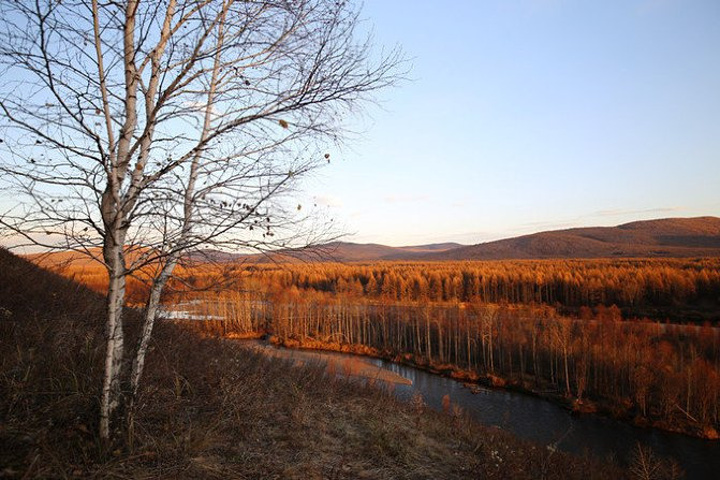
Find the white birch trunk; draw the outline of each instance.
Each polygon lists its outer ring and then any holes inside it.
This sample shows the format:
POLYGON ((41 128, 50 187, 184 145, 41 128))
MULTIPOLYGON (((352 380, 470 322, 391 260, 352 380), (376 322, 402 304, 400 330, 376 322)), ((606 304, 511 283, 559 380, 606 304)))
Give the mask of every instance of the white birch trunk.
MULTIPOLYGON (((111 152, 110 169, 108 173, 107 187, 103 193, 100 205, 105 231, 103 254, 109 277, 106 335, 107 344, 100 416, 100 438, 106 442, 110 440, 111 426, 115 412, 122 402, 121 380, 124 361, 124 337, 122 316, 125 296, 126 272, 124 249, 128 227, 126 215, 128 204, 127 199, 121 195, 121 187, 124 180, 129 162, 129 147, 137 122, 136 106, 137 102, 137 73, 134 62, 135 51, 134 47, 135 19, 137 0, 130 0, 127 5, 124 29, 124 55, 126 88, 125 93, 125 120, 117 146, 117 154, 111 152)), ((93 1, 93 12, 96 17, 97 2, 93 1)), ((99 33, 96 28, 95 34, 97 40, 99 33)), ((98 58, 102 55, 98 47, 98 58)), ((111 123, 107 127, 111 131, 111 123)))
POLYGON ((131 410, 137 395, 145 364, 145 360, 155 321, 160 304, 161 294, 177 263, 177 258, 172 258, 164 265, 160 274, 152 286, 150 296, 146 307, 142 332, 133 362, 131 376, 131 410))
MULTIPOLYGON (((130 382, 131 386, 130 415, 136 398, 144 369, 146 356, 160 303, 162 293, 178 262, 180 255, 178 251, 173 251, 167 257, 159 275, 153 282, 150 295, 146 306, 142 332, 137 349, 134 356, 130 382)), ((198 144, 202 144, 206 140, 211 128, 212 111, 220 65, 223 37, 223 28, 228 4, 225 4, 218 25, 218 42, 204 116, 204 124, 198 144)), ((180 245, 185 245, 192 230, 193 216, 193 205, 201 151, 197 150, 192 160, 187 185, 185 191, 182 231, 178 240, 180 245)), ((171 1, 168 6, 163 27, 160 44, 155 50, 156 58, 153 59, 153 69, 160 62, 156 61, 162 56, 169 35, 171 20, 175 10, 175 1, 171 1)), ((150 87, 146 95, 148 104, 152 99, 157 89, 158 75, 153 71, 150 87)), ((143 169, 147 156, 146 153, 140 165, 143 169)), ((141 151, 146 152, 149 145, 149 138, 148 145, 143 147, 141 151)))
POLYGON ((107 302, 106 337, 106 350, 104 376, 101 400, 100 425, 100 438, 106 441, 110 439, 110 427, 113 415, 121 400, 121 393, 120 389, 123 359, 124 339, 122 312, 125 292, 125 280, 124 263, 122 249, 119 245, 113 245, 105 249, 110 275, 107 302))

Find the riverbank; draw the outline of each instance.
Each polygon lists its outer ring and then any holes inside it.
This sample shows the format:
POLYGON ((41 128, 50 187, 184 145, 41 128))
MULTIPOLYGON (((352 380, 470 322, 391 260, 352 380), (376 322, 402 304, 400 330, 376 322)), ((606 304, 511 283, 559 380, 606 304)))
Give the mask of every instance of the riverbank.
POLYGON ((359 379, 370 383, 383 382, 388 385, 411 385, 412 381, 397 374, 372 364, 364 360, 367 356, 336 358, 316 353, 321 350, 276 348, 266 343, 244 343, 240 340, 239 345, 269 357, 290 362, 295 366, 322 366, 332 376, 338 376, 350 379, 359 379))
POLYGON ((496 375, 480 375, 476 372, 461 369, 451 364, 435 364, 411 354, 392 354, 362 345, 356 345, 325 342, 310 338, 302 339, 284 339, 271 335, 267 340, 273 344, 291 349, 318 350, 353 354, 386 360, 416 368, 462 382, 472 390, 474 385, 492 388, 502 388, 541 398, 577 414, 598 414, 622 421, 641 428, 651 428, 707 440, 719 440, 720 435, 716 429, 706 426, 702 426, 688 418, 678 417, 676 421, 671 422, 644 417, 634 410, 631 405, 615 405, 596 399, 586 399, 579 400, 550 389, 549 386, 532 386, 529 382, 521 383, 509 380, 496 375))

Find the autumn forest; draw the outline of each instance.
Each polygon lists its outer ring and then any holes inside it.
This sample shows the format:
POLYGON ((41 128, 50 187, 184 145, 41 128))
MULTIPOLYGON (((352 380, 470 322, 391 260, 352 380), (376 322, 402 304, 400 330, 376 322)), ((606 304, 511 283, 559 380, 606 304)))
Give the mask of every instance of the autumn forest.
MULTIPOLYGON (((600 411, 641 424, 714 438, 720 425, 720 340, 716 324, 720 289, 720 259, 625 259, 621 260, 564 260, 542 261, 326 263, 246 263, 185 266, 166 294, 165 305, 175 305, 173 318, 205 319, 196 326, 208 333, 234 337, 268 336, 274 341, 288 346, 349 351, 393 359, 468 381, 519 389, 555 399, 579 411, 600 411)), ((102 269, 67 267, 62 272, 99 290, 105 289, 102 269)), ((140 271, 129 287, 130 300, 141 304, 146 294, 140 271)))
POLYGON ((435 2, 290 1, 0 0, 0 478, 144 478, 651 479, 708 478, 720 469, 720 242, 718 136, 717 7, 686 8, 677 2, 466 2, 458 9, 435 2))

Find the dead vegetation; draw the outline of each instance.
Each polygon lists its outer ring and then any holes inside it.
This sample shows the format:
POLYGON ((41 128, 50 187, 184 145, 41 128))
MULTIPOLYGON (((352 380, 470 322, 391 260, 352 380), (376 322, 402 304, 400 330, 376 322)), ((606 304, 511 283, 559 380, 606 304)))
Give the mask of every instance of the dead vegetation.
POLYGON ((354 478, 402 479, 471 478, 627 478, 629 474, 608 463, 578 458, 522 442, 503 432, 478 426, 454 408, 445 413, 428 410, 418 398, 406 405, 378 387, 364 387, 357 382, 328 377, 321 367, 292 368, 283 360, 266 358, 221 339, 202 338, 178 324, 162 324, 150 352, 147 381, 139 399, 136 421, 112 448, 102 449, 96 437, 102 360, 102 330, 95 318, 102 317, 102 300, 84 287, 46 273, 0 250, 0 460, 0 478, 259 478, 337 479, 354 478))

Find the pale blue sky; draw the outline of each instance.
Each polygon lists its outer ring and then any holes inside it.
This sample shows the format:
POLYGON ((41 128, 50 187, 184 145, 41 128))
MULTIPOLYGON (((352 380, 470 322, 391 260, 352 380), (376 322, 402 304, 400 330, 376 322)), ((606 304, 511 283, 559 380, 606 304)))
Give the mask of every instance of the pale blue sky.
POLYGON ((398 43, 412 60, 411 82, 381 95, 382 108, 369 109, 369 119, 357 125, 365 133, 346 150, 333 154, 333 163, 308 185, 307 191, 349 231, 357 233, 348 240, 401 245, 446 241, 474 243, 548 229, 590 225, 612 225, 639 219, 720 214, 720 0, 498 0, 456 1, 366 0, 363 15, 373 27, 376 44, 391 47, 398 43))

